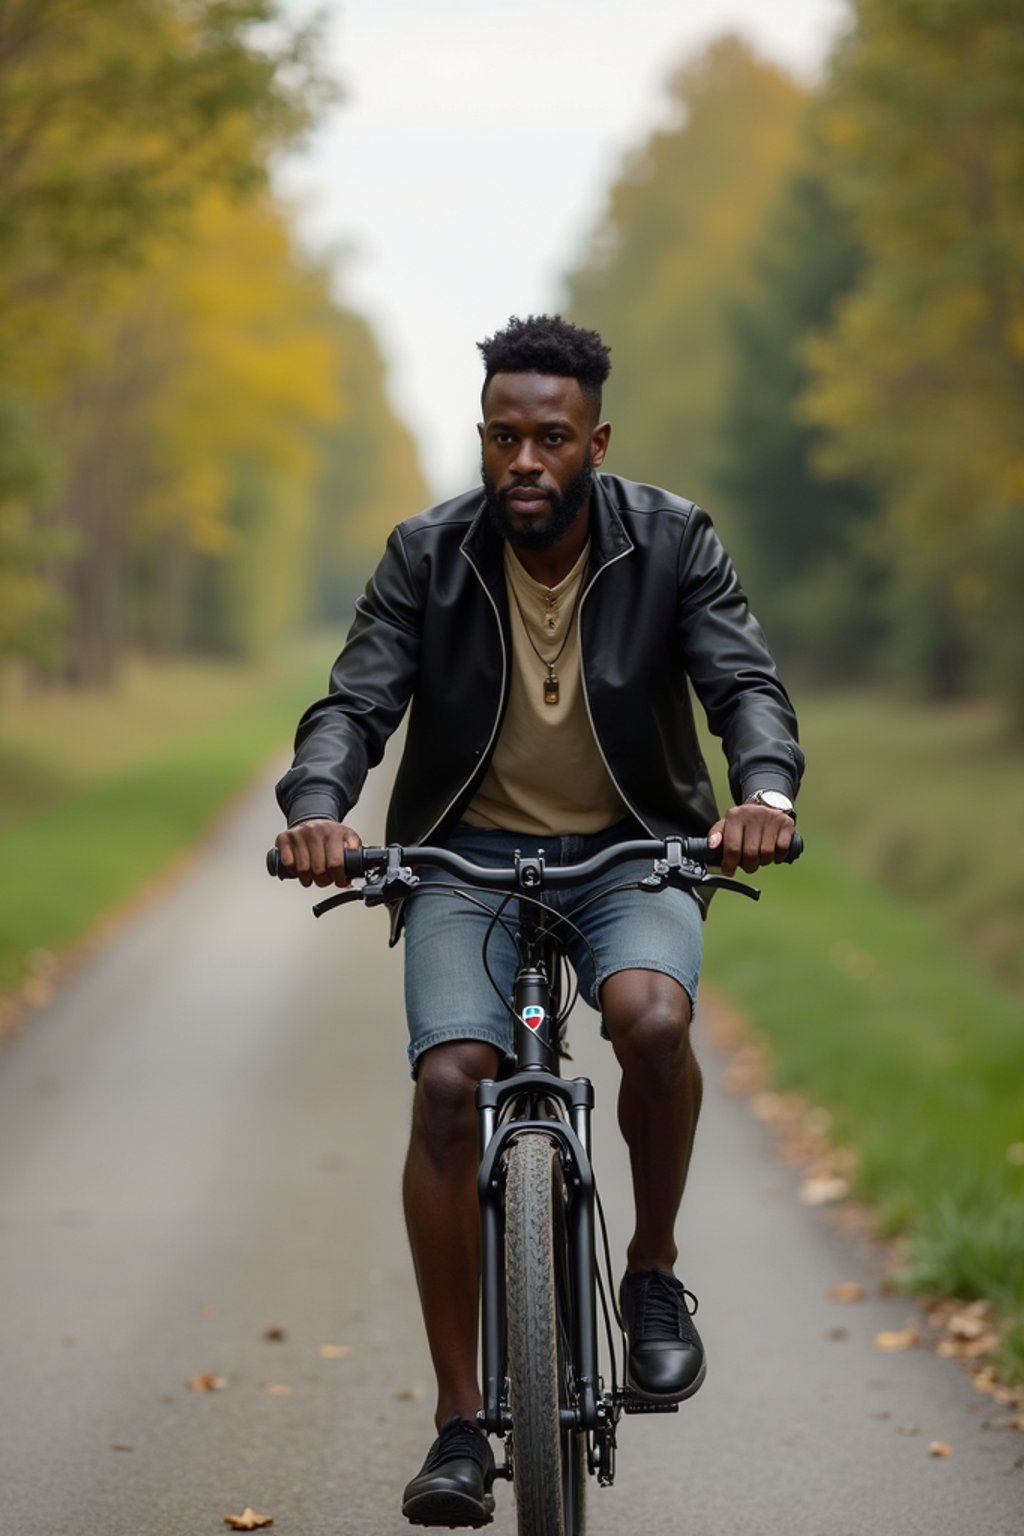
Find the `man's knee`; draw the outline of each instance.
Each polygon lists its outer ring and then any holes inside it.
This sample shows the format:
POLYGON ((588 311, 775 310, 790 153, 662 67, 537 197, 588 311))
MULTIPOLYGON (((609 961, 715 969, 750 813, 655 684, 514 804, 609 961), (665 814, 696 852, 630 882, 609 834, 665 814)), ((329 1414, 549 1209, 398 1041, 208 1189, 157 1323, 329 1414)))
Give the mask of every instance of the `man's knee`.
POLYGON ((481 1078, 494 1076, 497 1070, 497 1051, 483 1042, 457 1041, 433 1047, 422 1055, 418 1060, 413 1109, 413 1136, 420 1139, 435 1157, 441 1158, 456 1145, 474 1137, 476 1133, 475 1088, 481 1078))
POLYGON ((670 1081, 684 1069, 690 1054, 691 1002, 686 990, 672 978, 657 971, 621 971, 608 978, 602 990, 601 1001, 606 1027, 617 1056, 624 1069, 645 1072, 663 1081, 670 1081))

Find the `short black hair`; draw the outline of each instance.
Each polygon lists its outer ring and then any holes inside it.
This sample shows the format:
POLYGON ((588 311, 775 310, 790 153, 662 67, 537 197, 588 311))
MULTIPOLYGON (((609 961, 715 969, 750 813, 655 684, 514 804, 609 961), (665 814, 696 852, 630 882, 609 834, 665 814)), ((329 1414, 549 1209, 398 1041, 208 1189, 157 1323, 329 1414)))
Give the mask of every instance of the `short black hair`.
POLYGON ((591 401, 596 417, 600 412, 603 385, 611 370, 610 351, 596 331, 583 329, 557 316, 529 316, 524 320, 512 315, 506 327, 478 344, 485 366, 485 377, 481 399, 492 377, 498 372, 533 372, 577 379, 582 391, 591 401))

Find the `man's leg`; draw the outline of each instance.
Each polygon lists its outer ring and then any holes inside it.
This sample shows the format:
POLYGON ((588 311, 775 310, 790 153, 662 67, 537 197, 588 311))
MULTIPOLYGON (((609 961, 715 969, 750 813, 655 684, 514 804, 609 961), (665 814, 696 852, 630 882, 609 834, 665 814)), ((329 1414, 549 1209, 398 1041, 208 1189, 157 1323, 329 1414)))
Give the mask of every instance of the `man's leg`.
POLYGON ((489 1522, 493 1508, 494 1457, 487 1440, 475 1424, 481 1400, 477 1369, 480 1246, 477 1196, 478 1130, 473 1091, 480 1078, 497 1074, 498 1050, 481 1042, 461 1041, 434 1046, 419 1056, 410 1141, 403 1186, 405 1210, 425 1325, 437 1380, 436 1422, 439 1432, 418 1475, 404 1488, 403 1512, 414 1524, 450 1526, 479 1525, 489 1522))
POLYGON ((479 1079, 497 1075, 498 1052, 483 1042, 463 1041, 435 1046, 419 1057, 410 1140, 402 1192, 425 1325, 437 1381, 436 1422, 439 1428, 454 1415, 473 1421, 482 1401, 477 1370, 480 1247, 476 1175, 479 1162, 479 1130, 473 1095, 479 1079))
POLYGON ((686 1180, 702 1095, 702 1077, 689 1040, 691 1005, 686 989, 673 978, 654 970, 623 970, 608 976, 600 992, 605 1024, 622 1069, 618 1119, 630 1151, 636 1215, 620 1297, 629 1343, 626 1372, 628 1385, 645 1397, 666 1402, 680 1401, 698 1390, 705 1376, 704 1350, 690 1314, 697 1304, 673 1273, 677 1252, 673 1228, 686 1180))
POLYGON ((685 1185, 702 1098, 702 1076, 690 1042, 691 1002, 684 988, 672 978, 654 970, 621 970, 606 978, 600 993, 605 1025, 622 1071, 618 1108, 619 1123, 630 1153, 636 1216, 635 1230, 627 1252, 629 1269, 673 1268, 677 1255, 673 1229, 685 1185))

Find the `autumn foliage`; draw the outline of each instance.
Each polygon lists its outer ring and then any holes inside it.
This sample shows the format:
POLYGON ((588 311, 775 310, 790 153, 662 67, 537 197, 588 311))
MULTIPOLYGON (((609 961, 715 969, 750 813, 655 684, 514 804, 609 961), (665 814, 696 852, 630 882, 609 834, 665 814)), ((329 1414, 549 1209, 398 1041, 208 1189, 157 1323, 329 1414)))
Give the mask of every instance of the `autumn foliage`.
POLYGON ((831 681, 883 676, 933 698, 997 692, 1024 716, 1024 282, 1024 40, 1019 7, 1002 0, 857 0, 819 88, 799 84, 734 38, 721 40, 674 74, 669 89, 672 117, 624 166, 567 292, 573 315, 606 331, 614 342, 614 468, 665 483, 709 505, 725 529, 789 672, 831 681))
POLYGON ((106 681, 129 646, 252 656, 304 623, 333 613, 352 588, 352 547, 383 512, 411 511, 426 498, 410 439, 389 409, 374 340, 365 324, 333 299, 328 274, 299 253, 267 173, 272 154, 293 145, 336 91, 319 66, 316 27, 298 27, 277 0, 118 0, 90 7, 73 0, 5 0, 0 7, 0 101, 6 125, 0 187, 0 658, 21 656, 83 684, 106 681), (350 482, 335 471, 354 437, 370 445, 350 482))

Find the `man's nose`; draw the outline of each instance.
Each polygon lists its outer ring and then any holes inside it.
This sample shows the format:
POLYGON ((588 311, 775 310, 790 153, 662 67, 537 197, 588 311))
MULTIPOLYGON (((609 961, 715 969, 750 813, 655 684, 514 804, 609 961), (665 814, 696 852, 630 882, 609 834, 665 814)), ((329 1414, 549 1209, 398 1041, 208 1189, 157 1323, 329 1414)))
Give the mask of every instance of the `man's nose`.
POLYGON ((537 474, 542 470, 542 466, 535 442, 528 438, 524 438, 519 441, 513 461, 510 467, 513 473, 523 477, 537 474))

